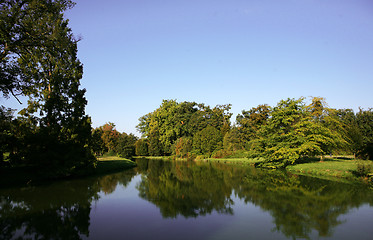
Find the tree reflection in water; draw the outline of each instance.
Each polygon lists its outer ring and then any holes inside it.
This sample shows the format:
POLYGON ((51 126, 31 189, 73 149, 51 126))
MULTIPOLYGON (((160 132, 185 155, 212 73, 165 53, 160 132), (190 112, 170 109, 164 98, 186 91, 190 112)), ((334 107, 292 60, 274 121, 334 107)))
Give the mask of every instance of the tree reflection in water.
POLYGON ((350 209, 366 204, 373 205, 373 191, 362 185, 347 184, 299 176, 280 171, 264 171, 249 167, 215 163, 202 163, 137 159, 137 168, 118 173, 99 177, 57 182, 39 186, 18 188, 0 189, 0 239, 32 238, 37 239, 78 239, 90 236, 90 216, 92 203, 99 200, 103 193, 108 195, 116 190, 118 185, 127 186, 135 175, 140 174, 142 179, 136 185, 139 196, 153 204, 159 208, 163 218, 172 218, 178 221, 177 217, 195 218, 213 213, 234 215, 235 201, 253 204, 272 215, 275 229, 289 238, 310 238, 312 232, 318 232, 319 237, 328 237, 333 235, 333 229, 342 223, 341 216, 348 213, 350 209))
POLYGON ((42 186, 5 189, 0 190, 0 239, 71 239, 79 239, 83 236, 89 237, 90 214, 92 202, 99 199, 99 192, 102 191, 106 194, 110 193, 115 190, 116 186, 119 184, 126 186, 136 173, 133 169, 125 172, 99 177, 57 182, 42 186))
POLYGON ((373 192, 362 185, 355 185, 329 181, 294 175, 284 171, 264 171, 250 167, 213 163, 201 163, 174 161, 166 161, 138 159, 138 170, 142 175, 142 180, 137 186, 140 197, 154 203, 160 210, 163 217, 168 218, 175 218, 180 215, 186 218, 209 214, 213 211, 224 214, 233 214, 233 207, 232 193, 246 203, 250 202, 271 214, 275 225, 275 230, 280 231, 287 237, 300 238, 309 238, 311 231, 316 230, 321 238, 331 236, 335 227, 342 223, 338 218, 343 214, 347 213, 350 209, 368 203, 373 206, 373 192))

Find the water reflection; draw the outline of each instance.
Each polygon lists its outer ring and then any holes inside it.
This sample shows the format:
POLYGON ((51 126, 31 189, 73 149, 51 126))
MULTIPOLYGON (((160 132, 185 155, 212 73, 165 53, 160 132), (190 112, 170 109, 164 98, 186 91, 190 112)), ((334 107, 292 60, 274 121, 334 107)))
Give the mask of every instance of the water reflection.
POLYGON ((89 236, 90 215, 92 202, 99 199, 99 192, 102 191, 107 194, 113 192, 118 184, 126 186, 136 173, 132 170, 124 172, 96 178, 90 178, 68 181, 63 181, 41 186, 25 187, 0 190, 0 239, 79 239, 83 236, 89 236))
MULTIPOLYGON (((288 238, 313 238, 316 231, 319 237, 333 237, 334 230, 345 221, 341 217, 352 209, 366 204, 373 205, 373 191, 362 185, 353 185, 327 181, 294 175, 286 172, 276 171, 268 172, 253 168, 222 164, 183 162, 137 159, 138 168, 115 174, 99 177, 57 182, 41 186, 0 189, 0 239, 30 238, 35 239, 76 239, 96 237, 95 233, 102 231, 104 225, 112 227, 114 223, 106 220, 98 221, 97 216, 111 219, 107 214, 121 212, 121 218, 114 220, 124 224, 114 230, 120 236, 125 236, 135 226, 140 226, 152 236, 155 228, 149 228, 150 224, 149 218, 161 220, 154 216, 154 212, 147 213, 143 205, 136 210, 124 211, 117 208, 130 208, 137 205, 127 205, 123 190, 135 177, 137 191, 131 201, 140 202, 136 195, 147 201, 140 204, 155 205, 163 217, 165 229, 173 228, 172 222, 180 221, 180 217, 198 219, 198 224, 206 220, 198 217, 209 215, 218 218, 224 216, 235 216, 236 211, 250 211, 249 207, 237 207, 237 202, 258 206, 263 211, 267 212, 271 215, 275 231, 288 238), (115 194, 118 200, 101 205, 104 199, 109 200, 115 194), (134 220, 138 221, 136 225, 130 224, 134 220)), ((171 231, 164 231, 163 235, 154 237, 164 239, 171 236, 171 231)), ((241 227, 245 228, 245 222, 239 222, 241 227)), ((132 184, 127 189, 135 189, 132 184)), ((211 225, 210 232, 216 229, 211 225)), ((266 231, 259 228, 256 231, 266 231)))
POLYGON ((233 214, 233 208, 234 202, 231 197, 232 191, 239 199, 243 199, 247 203, 251 202, 272 215, 276 230, 282 232, 287 238, 309 238, 312 231, 317 231, 320 237, 328 237, 332 236, 334 228, 344 222, 338 219, 343 214, 347 213, 351 208, 360 206, 367 203, 373 206, 373 192, 362 185, 353 185, 299 176, 280 171, 263 171, 254 168, 220 164, 199 164, 188 162, 166 162, 155 160, 138 160, 139 170, 143 175, 142 180, 137 187, 140 197, 154 203, 160 210, 163 217, 168 218, 174 218, 180 215, 186 217, 195 217, 216 211, 225 214, 233 214))

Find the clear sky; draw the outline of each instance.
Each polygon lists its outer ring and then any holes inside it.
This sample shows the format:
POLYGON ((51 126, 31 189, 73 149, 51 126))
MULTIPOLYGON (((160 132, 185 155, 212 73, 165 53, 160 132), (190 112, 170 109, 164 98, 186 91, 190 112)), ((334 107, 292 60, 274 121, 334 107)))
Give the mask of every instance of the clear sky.
POLYGON ((366 109, 373 106, 373 1, 369 0, 76 0, 76 6, 65 14, 75 35, 83 37, 78 46, 78 55, 84 66, 82 85, 87 91, 88 104, 86 109, 96 127, 110 121, 115 123, 119 131, 138 135, 135 127, 138 123, 138 118, 158 108, 163 99, 175 99, 179 101, 194 101, 212 106, 231 103, 234 122, 236 114, 261 104, 275 105, 280 99, 316 96, 324 97, 331 108, 351 108, 357 111, 359 107, 366 109))

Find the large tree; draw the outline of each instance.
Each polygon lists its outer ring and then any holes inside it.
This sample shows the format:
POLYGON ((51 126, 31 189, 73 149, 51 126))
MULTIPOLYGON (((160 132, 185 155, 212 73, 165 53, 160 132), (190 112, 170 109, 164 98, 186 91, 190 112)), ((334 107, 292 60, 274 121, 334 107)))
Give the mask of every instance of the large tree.
POLYGON ((339 131, 333 131, 329 126, 324 124, 315 117, 304 102, 304 98, 294 99, 281 100, 273 110, 267 124, 262 127, 258 132, 259 138, 251 141, 252 150, 248 157, 262 157, 266 160, 258 165, 274 168, 282 168, 295 163, 304 156, 309 156, 322 155, 328 153, 333 149, 341 147, 346 142, 339 131))
POLYGON ((91 126, 90 119, 85 113, 85 106, 87 102, 84 96, 86 89, 80 89, 80 82, 83 72, 83 67, 77 56, 77 41, 68 25, 68 20, 64 19, 63 12, 74 5, 70 0, 7 0, 2 2, 0 9, 1 26, 0 31, 0 53, 1 81, 0 88, 4 97, 22 95, 29 98, 27 107, 21 110, 20 114, 26 119, 31 120, 38 129, 36 133, 23 139, 22 157, 34 163, 40 163, 47 166, 51 165, 68 172, 76 168, 92 164, 94 160, 89 146, 91 139, 91 126))
POLYGON ((257 132, 258 134, 258 131, 262 126, 266 124, 271 112, 271 108, 268 105, 264 104, 252 108, 248 111, 243 110, 242 113, 237 115, 236 120, 237 128, 243 137, 244 142, 245 141, 249 141, 254 139, 258 137, 257 132))
POLYGON ((189 137, 194 139, 193 136, 207 127, 210 126, 216 129, 219 133, 219 135, 223 136, 230 130, 230 118, 232 114, 229 112, 231 105, 217 105, 216 107, 212 108, 204 104, 198 104, 194 102, 176 102, 176 100, 163 100, 163 101, 160 107, 151 113, 149 113, 140 118, 140 122, 137 127, 140 132, 149 140, 149 154, 154 155, 161 154, 170 155, 177 140, 183 137, 189 137))

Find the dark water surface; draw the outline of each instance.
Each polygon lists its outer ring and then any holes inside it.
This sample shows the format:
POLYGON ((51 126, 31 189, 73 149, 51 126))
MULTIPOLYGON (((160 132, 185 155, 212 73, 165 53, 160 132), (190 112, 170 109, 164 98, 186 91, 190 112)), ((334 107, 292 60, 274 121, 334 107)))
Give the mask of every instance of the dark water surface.
POLYGON ((220 164, 181 162, 139 159, 137 168, 114 174, 99 177, 57 182, 39 186, 0 189, 0 239, 136 239, 291 239, 295 238, 312 239, 373 239, 373 191, 362 185, 347 184, 293 175, 282 171, 262 171, 254 168, 220 164))

